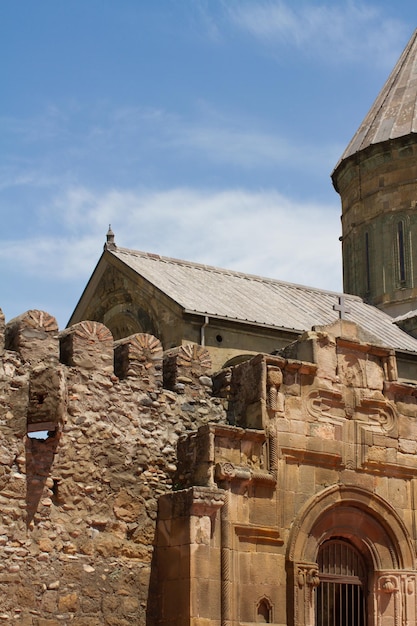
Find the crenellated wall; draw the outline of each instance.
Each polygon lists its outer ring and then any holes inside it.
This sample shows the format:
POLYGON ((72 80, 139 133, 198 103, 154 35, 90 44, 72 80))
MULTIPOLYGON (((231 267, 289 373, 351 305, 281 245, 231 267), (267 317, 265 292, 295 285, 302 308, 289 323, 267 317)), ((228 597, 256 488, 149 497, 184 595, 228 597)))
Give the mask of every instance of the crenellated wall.
POLYGON ((172 489, 172 480, 176 467, 176 443, 180 434, 210 422, 225 422, 223 400, 211 398, 210 360, 206 351, 198 346, 185 346, 163 353, 160 341, 151 335, 140 334, 115 342, 109 330, 100 323, 86 321, 60 332, 54 317, 35 309, 5 324, 4 315, 0 316, 0 623, 30 626, 102 626, 130 626, 152 621, 152 603, 148 599, 158 497, 172 489))

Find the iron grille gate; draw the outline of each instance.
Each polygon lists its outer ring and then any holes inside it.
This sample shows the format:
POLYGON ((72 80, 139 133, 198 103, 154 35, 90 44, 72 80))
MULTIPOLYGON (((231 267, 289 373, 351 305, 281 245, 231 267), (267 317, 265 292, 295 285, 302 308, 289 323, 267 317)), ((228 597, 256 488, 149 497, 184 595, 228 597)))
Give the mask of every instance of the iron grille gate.
POLYGON ((364 589, 365 577, 366 572, 362 558, 353 546, 346 541, 337 539, 324 542, 319 551, 318 560, 320 584, 316 592, 316 626, 366 626, 366 615, 364 589))

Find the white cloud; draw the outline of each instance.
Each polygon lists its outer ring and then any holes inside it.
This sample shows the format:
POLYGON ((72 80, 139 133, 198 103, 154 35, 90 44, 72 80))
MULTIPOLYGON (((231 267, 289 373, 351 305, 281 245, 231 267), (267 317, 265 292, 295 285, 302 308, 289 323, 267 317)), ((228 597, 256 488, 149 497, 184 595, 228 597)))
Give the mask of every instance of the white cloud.
POLYGON ((387 17, 378 5, 367 4, 366 6, 355 2, 339 3, 330 2, 321 4, 301 3, 295 8, 291 2, 277 1, 241 2, 228 5, 227 12, 232 23, 273 48, 283 44, 296 47, 309 56, 320 57, 333 64, 342 61, 366 62, 368 58, 384 67, 390 67, 397 58, 409 26, 400 20, 387 17))
POLYGON ((68 281, 80 280, 84 285, 100 255, 108 224, 112 224, 118 245, 157 253, 251 273, 270 276, 289 281, 340 291, 339 210, 337 206, 320 206, 310 203, 298 203, 274 191, 249 192, 243 189, 234 189, 217 192, 184 188, 177 188, 166 191, 134 190, 127 191, 111 190, 101 193, 81 187, 69 189, 48 209, 54 219, 61 215, 60 238, 44 236, 31 240, 16 240, 3 243, 0 249, 0 260, 12 262, 21 273, 68 281))

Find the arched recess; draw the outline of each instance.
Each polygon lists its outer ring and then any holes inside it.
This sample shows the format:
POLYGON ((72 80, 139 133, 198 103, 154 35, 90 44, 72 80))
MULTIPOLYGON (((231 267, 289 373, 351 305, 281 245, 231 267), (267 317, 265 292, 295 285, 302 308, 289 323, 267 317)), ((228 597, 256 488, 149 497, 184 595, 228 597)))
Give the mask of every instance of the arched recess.
POLYGON ((232 367, 248 360, 254 357, 256 353, 241 353, 229 359, 222 365, 222 369, 224 369, 228 367, 232 367))
POLYGON ((404 524, 394 508, 381 497, 360 487, 345 485, 334 485, 313 496, 302 508, 292 527, 288 550, 288 560, 315 562, 319 546, 325 541, 336 535, 348 538, 372 564, 375 569, 412 569, 416 566, 411 540, 404 524))
POLYGON ((323 543, 335 538, 341 538, 349 542, 361 555, 370 574, 369 588, 372 595, 369 600, 369 610, 372 615, 368 625, 380 624, 384 626, 385 622, 375 618, 382 605, 378 591, 392 574, 415 571, 415 558, 411 540, 404 523, 390 504, 382 498, 360 487, 352 485, 333 485, 308 500, 300 511, 294 522, 290 532, 287 555, 288 589, 288 624, 292 626, 308 626, 314 623, 315 599, 315 589, 320 582, 317 562, 319 550, 323 543))
POLYGON ((148 312, 141 308, 132 304, 128 305, 123 303, 114 305, 107 310, 102 321, 111 331, 115 340, 120 339, 138 333, 144 333, 151 334, 159 338, 154 319, 148 312))

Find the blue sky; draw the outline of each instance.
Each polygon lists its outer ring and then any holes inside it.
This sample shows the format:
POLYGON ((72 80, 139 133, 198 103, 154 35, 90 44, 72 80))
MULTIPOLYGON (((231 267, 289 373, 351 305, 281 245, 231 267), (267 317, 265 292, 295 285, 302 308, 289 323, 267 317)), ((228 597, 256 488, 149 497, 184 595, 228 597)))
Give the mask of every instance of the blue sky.
POLYGON ((5 0, 0 7, 0 69, 3 89, 0 104, 0 305, 7 320, 31 308, 47 310, 63 329, 101 253, 110 222, 118 245, 334 290, 341 290, 340 201, 330 182, 331 171, 368 110, 417 24, 417 4, 413 1, 219 0, 29 0, 23 4, 5 0))

